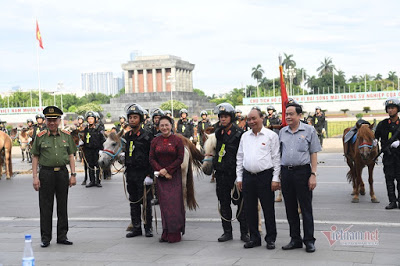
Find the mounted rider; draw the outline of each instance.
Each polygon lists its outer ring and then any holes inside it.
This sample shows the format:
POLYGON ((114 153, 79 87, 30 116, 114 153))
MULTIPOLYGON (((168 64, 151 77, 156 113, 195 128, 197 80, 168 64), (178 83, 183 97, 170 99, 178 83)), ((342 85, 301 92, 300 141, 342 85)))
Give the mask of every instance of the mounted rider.
POLYGON ((160 117, 164 115, 164 113, 161 109, 157 108, 152 113, 152 126, 150 132, 154 138, 155 137, 162 133, 161 132, 159 128, 159 121, 160 117))
POLYGON ((389 118, 384 119, 377 125, 375 133, 375 138, 381 141, 381 147, 383 150, 383 157, 382 161, 383 165, 383 169, 385 176, 387 192, 389 200, 389 204, 384 209, 393 209, 398 207, 397 202, 400 202, 400 151, 399 147, 400 141, 400 136, 399 132, 400 128, 400 122, 398 114, 400 110, 400 101, 396 98, 388 98, 385 102, 385 109, 389 116, 389 118), (396 198, 395 179, 397 183, 397 190, 398 194, 396 198))
POLYGON ((119 117, 119 124, 116 125, 116 129, 117 133, 121 130, 123 130, 125 125, 127 124, 127 119, 125 115, 121 114, 119 117))
MULTIPOLYGON (((216 149, 216 154, 213 158, 213 166, 216 171, 215 173, 216 183, 216 192, 220 206, 220 212, 223 230, 224 232, 218 240, 220 242, 225 242, 233 239, 232 232, 232 213, 231 204, 232 200, 231 195, 231 190, 235 187, 236 173, 236 156, 243 130, 241 129, 233 122, 235 117, 235 110, 231 104, 227 103, 222 103, 217 106, 218 116, 221 126, 214 132, 217 140, 216 149)), ((238 209, 236 215, 240 224, 241 240, 245 242, 249 241, 248 229, 245 218, 244 212, 244 208, 241 209, 243 197, 240 195, 239 199, 234 202, 238 205, 238 209)))
POLYGON ((180 118, 177 123, 176 129, 176 133, 178 133, 182 135, 191 140, 193 140, 194 132, 194 126, 192 121, 189 121, 188 117, 188 113, 187 109, 183 108, 179 111, 180 118))
POLYGON ((153 183, 153 172, 149 160, 150 147, 153 136, 149 131, 144 130, 141 126, 144 121, 144 109, 138 104, 133 104, 128 106, 126 111, 129 125, 132 129, 123 136, 126 141, 125 152, 126 180, 127 182, 127 189, 129 194, 131 222, 133 226, 132 231, 125 236, 129 238, 142 235, 141 218, 141 203, 144 210, 142 211, 146 213, 144 222, 145 234, 146 237, 152 237, 152 214, 151 203, 152 197, 151 186, 153 183), (146 196, 144 196, 144 190, 146 190, 146 196))
POLYGON ((33 129, 32 142, 32 144, 35 139, 36 135, 47 128, 46 124, 44 123, 45 119, 45 117, 41 112, 39 115, 38 113, 35 117, 37 123, 33 125, 33 129))
POLYGON ((281 125, 281 121, 278 115, 275 114, 276 110, 274 107, 274 106, 271 105, 267 107, 267 113, 263 121, 263 125, 268 128, 271 128, 274 132, 278 134, 279 133, 279 129, 273 128, 274 125, 281 125))
POLYGON ((202 110, 200 113, 201 120, 198 123, 197 128, 200 141, 200 145, 203 149, 204 144, 203 137, 205 133, 205 129, 212 126, 210 121, 208 118, 208 114, 206 110, 202 110))

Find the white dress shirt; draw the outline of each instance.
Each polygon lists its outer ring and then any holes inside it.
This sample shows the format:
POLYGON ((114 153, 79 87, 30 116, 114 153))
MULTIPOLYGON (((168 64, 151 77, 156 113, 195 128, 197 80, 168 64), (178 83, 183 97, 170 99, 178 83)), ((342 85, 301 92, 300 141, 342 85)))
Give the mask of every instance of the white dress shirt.
POLYGON ((278 135, 269 129, 263 127, 260 132, 258 132, 256 136, 251 129, 244 133, 241 138, 237 154, 237 160, 236 173, 237 175, 236 182, 242 182, 243 178, 243 168, 252 173, 258 173, 268 169, 273 168, 273 177, 272 181, 280 182, 279 176, 280 174, 280 147, 278 135))

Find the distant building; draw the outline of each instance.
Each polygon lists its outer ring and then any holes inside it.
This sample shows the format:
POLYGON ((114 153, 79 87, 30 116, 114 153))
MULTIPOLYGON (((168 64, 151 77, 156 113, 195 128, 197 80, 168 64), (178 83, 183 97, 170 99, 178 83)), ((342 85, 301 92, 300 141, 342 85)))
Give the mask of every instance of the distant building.
POLYGON ((82 90, 86 93, 102 93, 108 95, 116 95, 123 86, 122 79, 118 77, 114 78, 112 72, 90 72, 88 73, 81 73, 81 82, 82 90))
POLYGON ((189 92, 193 92, 193 81, 192 72, 195 66, 195 65, 183 60, 179 57, 170 55, 164 55, 162 56, 136 56, 134 61, 130 61, 122 65, 122 69, 124 70, 125 88, 125 93, 141 93, 164 92, 176 91, 189 92))

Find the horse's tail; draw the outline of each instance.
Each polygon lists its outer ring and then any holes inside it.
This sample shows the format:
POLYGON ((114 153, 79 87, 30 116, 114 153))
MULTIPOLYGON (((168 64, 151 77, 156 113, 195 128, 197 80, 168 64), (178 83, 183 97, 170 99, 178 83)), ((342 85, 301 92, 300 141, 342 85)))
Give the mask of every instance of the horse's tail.
POLYGON ((346 176, 349 183, 351 183, 353 180, 352 169, 351 169, 347 172, 346 176))
POLYGON ((195 198, 194 182, 192 166, 193 163, 192 156, 189 156, 188 170, 187 175, 186 185, 187 191, 187 196, 186 200, 187 202, 187 206, 189 209, 190 210, 196 210, 198 206, 197 202, 195 198))
POLYGON ((197 172, 200 168, 201 169, 204 157, 203 153, 197 149, 194 145, 190 145, 189 147, 191 155, 192 160, 191 164, 195 166, 197 172))

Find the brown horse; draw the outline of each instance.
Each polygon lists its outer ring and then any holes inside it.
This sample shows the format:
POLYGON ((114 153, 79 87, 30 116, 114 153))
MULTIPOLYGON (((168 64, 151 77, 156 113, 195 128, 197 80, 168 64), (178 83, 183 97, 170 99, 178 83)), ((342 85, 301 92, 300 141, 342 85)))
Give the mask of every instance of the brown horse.
POLYGON ((362 178, 362 171, 365 166, 368 166, 369 180, 371 201, 374 203, 379 203, 379 202, 375 195, 373 187, 373 171, 375 164, 375 159, 378 153, 378 147, 374 143, 374 134, 372 130, 374 124, 370 125, 365 124, 359 125, 357 123, 357 133, 355 143, 345 143, 344 138, 347 132, 349 132, 351 128, 346 128, 344 131, 342 141, 343 141, 344 153, 347 163, 350 168, 347 174, 348 181, 353 183, 353 190, 352 194, 353 196, 352 203, 359 203, 359 194, 365 195, 365 187, 362 178))
MULTIPOLYGON (((10 137, 5 133, 1 131, 0 132, 0 141, 1 161, 5 163, 6 179, 10 179, 13 174, 12 167, 12 141, 10 137)), ((2 168, 3 163, 1 163, 0 168, 0 178, 1 180, 2 172, 2 168)))

